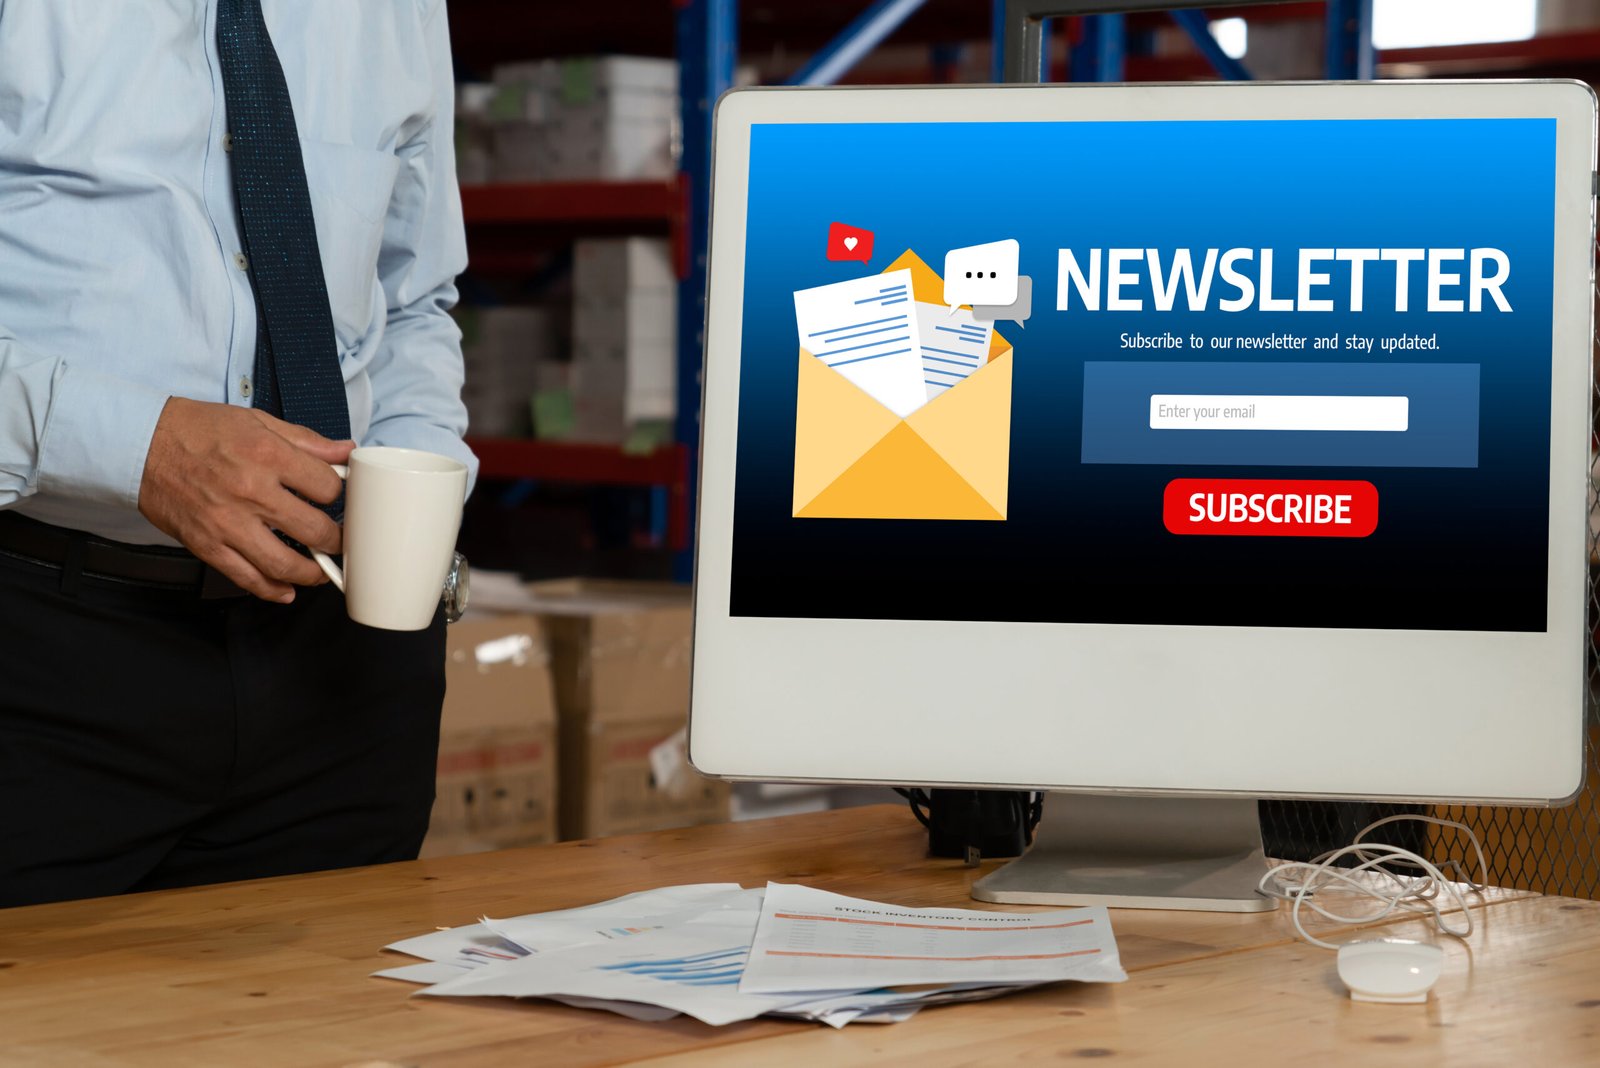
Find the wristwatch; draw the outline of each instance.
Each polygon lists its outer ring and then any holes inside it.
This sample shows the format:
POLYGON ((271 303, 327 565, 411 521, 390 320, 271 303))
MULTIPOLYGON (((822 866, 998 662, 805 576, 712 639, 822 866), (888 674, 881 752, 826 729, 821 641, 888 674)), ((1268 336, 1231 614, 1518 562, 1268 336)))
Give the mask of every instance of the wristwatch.
POLYGON ((450 569, 445 580, 442 596, 446 622, 455 623, 461 619, 468 605, 470 594, 470 571, 467 559, 461 552, 454 552, 450 569))

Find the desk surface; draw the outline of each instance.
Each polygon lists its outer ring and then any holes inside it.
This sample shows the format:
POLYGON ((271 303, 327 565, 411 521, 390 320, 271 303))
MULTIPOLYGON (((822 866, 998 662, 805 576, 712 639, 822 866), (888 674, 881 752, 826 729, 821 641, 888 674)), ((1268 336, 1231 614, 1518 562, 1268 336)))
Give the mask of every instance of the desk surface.
MULTIPOLYGON (((1600 903, 1496 892, 1469 947, 1448 944, 1446 972, 1425 1007, 1353 1004, 1335 976, 1333 953, 1295 942, 1285 916, 1113 911, 1128 984, 1062 984, 985 1003, 929 1009, 902 1025, 856 1025, 837 1032, 812 1024, 763 1020, 714 1029, 685 1018, 652 1025, 546 1003, 489 999, 449 1002, 407 997, 413 988, 368 973, 411 959, 381 952, 381 945, 441 926, 584 904, 654 886, 697 881, 791 881, 912 906, 978 906, 967 898, 970 882, 988 871, 923 857, 924 834, 903 809, 878 807, 123 897, 0 911, 0 1063, 50 1064, 501 1065, 521 1058, 544 1065, 595 1065, 637 1061, 700 1066, 767 1064, 991 1064, 1112 1055, 1141 1063, 1250 1064, 1336 1049, 1360 1053, 1365 1064, 1591 1063, 1600 1042, 1600 903)), ((1420 934, 1416 921, 1386 927, 1386 933, 1420 934)))

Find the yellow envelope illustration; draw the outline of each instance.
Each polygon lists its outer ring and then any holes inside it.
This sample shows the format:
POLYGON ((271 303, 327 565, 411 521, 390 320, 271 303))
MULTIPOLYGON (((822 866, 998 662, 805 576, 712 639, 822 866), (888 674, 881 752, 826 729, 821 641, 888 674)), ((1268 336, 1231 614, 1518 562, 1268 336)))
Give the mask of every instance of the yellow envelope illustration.
MULTIPOLYGON (((995 331, 986 363, 967 378, 902 419, 802 347, 799 352, 793 516, 805 518, 1005 520, 1007 508, 1013 347, 995 331)), ((911 270, 916 302, 942 305, 943 285, 940 276, 909 250, 885 270, 911 270)))

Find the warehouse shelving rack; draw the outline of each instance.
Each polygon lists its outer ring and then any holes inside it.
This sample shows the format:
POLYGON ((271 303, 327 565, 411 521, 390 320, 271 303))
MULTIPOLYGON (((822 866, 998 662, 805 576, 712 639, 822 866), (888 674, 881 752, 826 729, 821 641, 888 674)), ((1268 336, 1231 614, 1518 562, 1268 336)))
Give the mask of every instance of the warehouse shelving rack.
MULTIPOLYGON (((580 182, 467 186, 462 190, 464 216, 474 237, 473 268, 479 271, 506 273, 533 270, 538 260, 520 242, 502 237, 523 225, 667 232, 673 239, 680 277, 678 413, 674 444, 641 457, 613 447, 485 438, 470 439, 485 478, 554 480, 591 484, 657 486, 667 489, 666 544, 676 552, 675 577, 690 578, 693 499, 699 429, 699 355, 703 349, 706 231, 703 221, 708 217, 711 123, 715 100, 733 84, 737 56, 738 0, 679 0, 675 5, 675 37, 680 68, 683 169, 677 180, 664 182, 580 182)), ((791 78, 791 84, 820 85, 837 81, 876 45, 926 5, 926 0, 875 0, 791 78)), ((992 0, 996 26, 1006 10, 1005 0, 992 0)))
MULTIPOLYGON (((1054 24, 1071 15, 1066 76, 1072 81, 1183 80, 1206 77, 1249 78, 1248 65, 1224 56, 1207 29, 1208 18, 1323 20, 1326 30, 1325 73, 1331 79, 1371 78, 1376 72, 1412 76, 1480 74, 1545 75, 1558 72, 1600 77, 1600 32, 1569 33, 1500 44, 1407 49, 1376 55, 1371 42, 1372 0, 1256 0, 1208 5, 1182 0, 876 0, 814 0, 802 5, 770 0, 733 0, 613 0, 602 9, 568 5, 529 5, 517 0, 454 0, 453 11, 466 14, 456 44, 509 60, 509 42, 558 41, 569 54, 610 50, 658 54, 669 35, 680 66, 682 169, 676 181, 465 187, 463 197, 476 270, 525 272, 535 261, 513 241, 494 240, 495 229, 528 224, 582 231, 660 233, 672 236, 680 271, 676 442, 642 458, 611 447, 473 439, 488 478, 527 478, 666 487, 670 499, 668 546, 677 551, 674 573, 681 581, 690 578, 699 421, 712 116, 715 102, 734 82, 741 27, 757 49, 785 39, 812 52, 788 84, 826 84, 849 78, 852 67, 892 34, 932 45, 987 36, 997 45, 1015 33, 1016 70, 1001 69, 1006 48, 992 47, 993 80, 1037 80, 1054 24), (1193 56, 1155 57, 1130 54, 1129 40, 1168 19, 1184 29, 1196 48, 1193 56)), ((948 44, 931 62, 926 80, 947 64, 948 44)))
MULTIPOLYGON (((682 278, 687 266, 687 182, 681 177, 668 181, 511 183, 462 186, 463 213, 472 237, 474 271, 504 274, 525 273, 537 269, 540 260, 517 239, 518 229, 529 225, 585 232, 601 230, 670 234, 682 278)), ((657 487, 665 491, 664 543, 677 554, 689 549, 689 450, 676 442, 639 455, 619 446, 472 436, 467 441, 479 459, 481 478, 511 481, 527 479, 601 486, 657 487)))

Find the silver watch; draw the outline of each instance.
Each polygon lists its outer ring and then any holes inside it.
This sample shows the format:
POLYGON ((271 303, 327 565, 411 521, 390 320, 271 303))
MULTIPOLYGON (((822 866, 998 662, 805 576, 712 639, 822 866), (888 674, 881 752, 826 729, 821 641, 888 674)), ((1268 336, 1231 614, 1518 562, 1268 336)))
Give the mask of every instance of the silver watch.
POLYGON ((444 584, 442 599, 447 623, 454 623, 460 620, 467 608, 470 596, 470 571, 466 557, 461 552, 455 552, 444 584))

